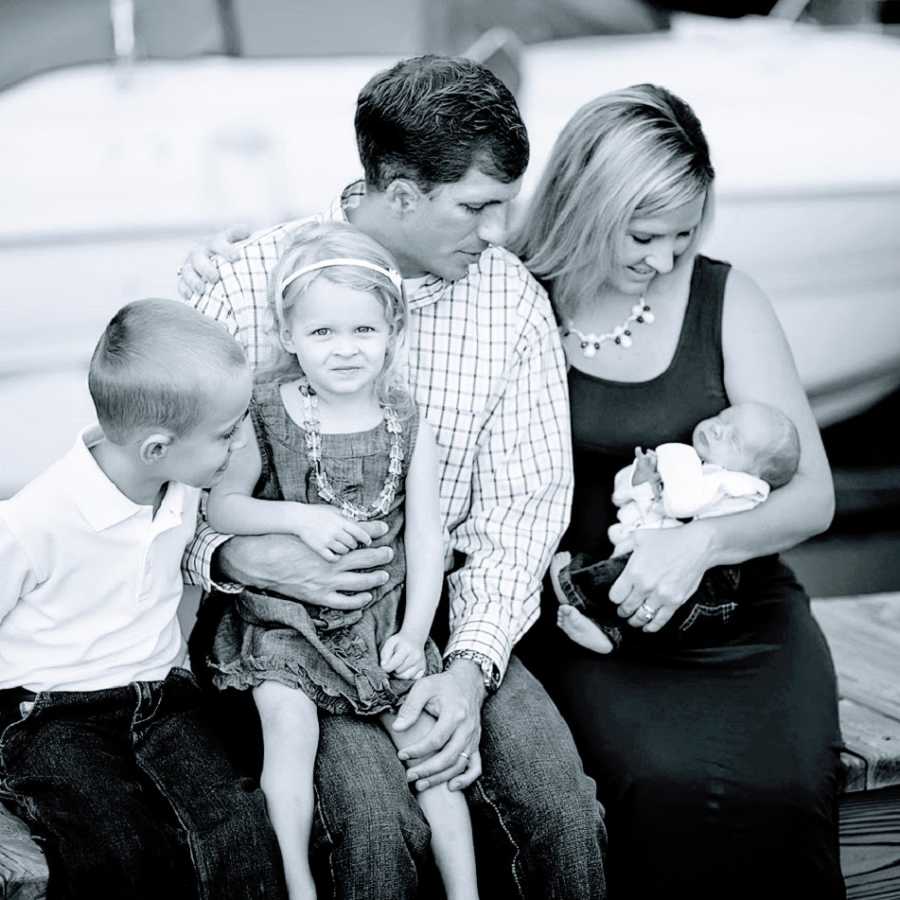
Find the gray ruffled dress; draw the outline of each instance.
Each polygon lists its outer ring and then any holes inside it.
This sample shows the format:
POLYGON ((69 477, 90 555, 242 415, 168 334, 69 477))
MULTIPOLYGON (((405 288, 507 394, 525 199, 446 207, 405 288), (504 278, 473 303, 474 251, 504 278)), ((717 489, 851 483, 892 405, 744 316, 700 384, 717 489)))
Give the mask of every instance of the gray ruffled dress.
MULTIPOLYGON (((222 613, 207 661, 213 682, 219 688, 247 689, 272 680, 303 691, 322 709, 334 713, 375 714, 397 708, 413 682, 388 675, 379 664, 379 651, 385 640, 399 630, 403 616, 405 577, 404 527, 405 479, 417 436, 418 415, 414 408, 409 418, 401 419, 403 458, 401 481, 388 513, 383 517, 389 532, 372 545, 393 547, 393 561, 385 567, 390 577, 383 587, 374 589, 372 603, 360 610, 342 611, 313 606, 273 593, 246 588, 238 595, 219 594, 216 605, 222 613)), ((308 456, 304 432, 289 416, 282 401, 278 383, 257 385, 250 409, 262 460, 262 473, 253 495, 262 499, 320 503, 313 466, 308 456)), ((321 434, 322 464, 336 494, 362 507, 376 501, 386 481, 391 443, 384 423, 371 430, 346 434, 321 434)), ((441 670, 441 657, 430 638, 425 648, 428 674, 441 670)))

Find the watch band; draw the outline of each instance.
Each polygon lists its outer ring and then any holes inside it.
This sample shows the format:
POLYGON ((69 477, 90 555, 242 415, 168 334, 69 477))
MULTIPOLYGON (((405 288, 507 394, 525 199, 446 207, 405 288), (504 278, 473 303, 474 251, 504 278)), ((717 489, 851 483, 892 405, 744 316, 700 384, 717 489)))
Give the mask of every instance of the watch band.
POLYGON ((463 650, 453 651, 445 660, 445 671, 456 659, 465 659, 475 662, 481 670, 485 689, 490 693, 494 692, 499 686, 501 679, 497 668, 491 659, 484 654, 474 650, 463 650))

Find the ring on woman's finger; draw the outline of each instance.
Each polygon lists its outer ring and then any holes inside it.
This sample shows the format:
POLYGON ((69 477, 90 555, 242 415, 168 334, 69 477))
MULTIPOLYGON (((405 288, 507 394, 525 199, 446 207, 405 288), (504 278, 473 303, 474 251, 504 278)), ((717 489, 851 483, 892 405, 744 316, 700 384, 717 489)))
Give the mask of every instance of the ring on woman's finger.
POLYGON ((649 608, 646 604, 642 604, 635 613, 644 620, 649 622, 655 615, 656 611, 649 608))
POLYGON ((464 758, 467 762, 471 759, 471 754, 465 751, 461 751, 459 754, 459 758, 464 758))

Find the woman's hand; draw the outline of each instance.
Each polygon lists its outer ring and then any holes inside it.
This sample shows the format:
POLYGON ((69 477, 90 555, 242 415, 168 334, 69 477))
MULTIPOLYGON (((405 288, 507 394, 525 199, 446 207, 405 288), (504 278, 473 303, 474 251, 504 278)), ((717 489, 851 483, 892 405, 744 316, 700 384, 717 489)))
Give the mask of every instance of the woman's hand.
POLYGON ((632 554, 624 570, 609 591, 609 600, 619 606, 619 614, 629 625, 653 633, 664 627, 674 613, 697 589, 704 574, 711 565, 711 532, 708 520, 700 520, 675 528, 638 530, 616 548, 617 554, 631 550, 632 554))

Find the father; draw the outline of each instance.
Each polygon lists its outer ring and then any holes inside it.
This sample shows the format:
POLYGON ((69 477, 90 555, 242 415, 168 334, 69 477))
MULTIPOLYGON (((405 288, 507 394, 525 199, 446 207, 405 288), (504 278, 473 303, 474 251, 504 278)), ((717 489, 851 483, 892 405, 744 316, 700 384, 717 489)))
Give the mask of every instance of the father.
MULTIPOLYGON (((347 186, 321 219, 350 221, 391 250, 399 265, 410 310, 410 374, 417 402, 436 432, 440 456, 442 516, 449 536, 447 589, 450 627, 443 672, 417 682, 399 712, 398 727, 408 727, 426 707, 438 720, 428 737, 403 751, 401 762, 391 741, 377 724, 347 716, 323 716, 316 774, 317 812, 312 856, 317 878, 332 878, 336 897, 387 900, 419 896, 428 867, 428 829, 409 790, 448 780, 451 789, 468 789, 482 875, 502 872, 502 883, 489 891, 494 897, 603 898, 605 834, 593 782, 585 776, 568 728, 545 693, 513 654, 513 646, 537 618, 541 578, 568 520, 572 485, 566 381, 559 338, 546 294, 517 259, 502 248, 509 202, 516 196, 529 156, 528 138, 513 96, 489 70, 467 60, 429 56, 406 60, 373 77, 359 95, 355 123, 365 180, 347 186)), ((389 559, 390 549, 365 548, 328 564, 291 536, 223 537, 207 533, 194 549, 195 578, 208 586, 210 575, 279 591, 316 605, 361 606, 385 574, 371 570, 389 559)), ((225 324, 257 365, 275 338, 267 306, 267 279, 294 224, 288 222, 240 244, 230 261, 192 254, 179 287, 197 308, 225 324)), ((216 613, 204 607, 193 641, 195 653, 204 651, 203 619, 216 613)))

